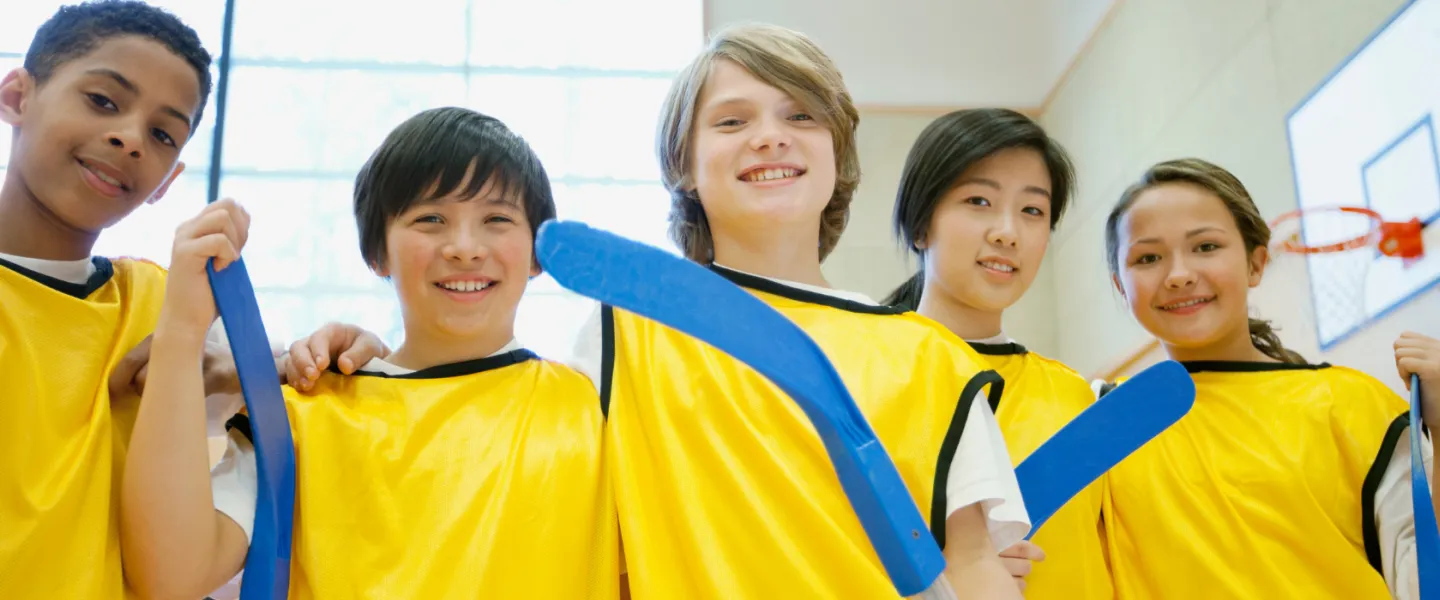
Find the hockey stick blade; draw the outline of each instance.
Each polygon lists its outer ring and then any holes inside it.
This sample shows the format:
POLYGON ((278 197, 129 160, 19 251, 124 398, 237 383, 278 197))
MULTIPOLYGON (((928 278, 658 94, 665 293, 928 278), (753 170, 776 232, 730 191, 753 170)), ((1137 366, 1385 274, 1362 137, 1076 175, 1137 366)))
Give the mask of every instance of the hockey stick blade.
POLYGON ((241 600, 276 600, 288 597, 293 525, 296 469, 293 439, 278 375, 247 270, 241 258, 217 273, 209 263, 207 269, 217 309, 226 329, 249 417, 256 456, 259 485, 253 533, 246 559, 241 587, 241 600))
POLYGON ((1062 506, 1110 469, 1183 417, 1193 406, 1196 392, 1193 380, 1183 366, 1167 359, 1144 370, 1104 395, 1044 443, 1016 468, 1016 475, 1032 525, 1030 537, 1062 506))
POLYGON ((1411 375, 1410 386, 1410 439, 1412 498, 1414 517, 1414 531, 1416 538, 1417 566, 1420 600, 1434 600, 1440 597, 1436 595, 1437 577, 1440 577, 1440 532, 1437 527, 1431 493, 1423 462, 1423 432, 1424 426, 1422 404, 1421 382, 1418 375, 1411 375))
POLYGON ((550 222, 541 226, 536 246, 540 264, 558 283, 572 291, 666 325, 710 345, 754 369, 790 396, 802 409, 817 430, 851 504, 898 592, 905 597, 919 594, 940 578, 945 561, 896 469, 823 351, 799 327, 751 294, 705 268, 643 244, 573 222, 550 222))

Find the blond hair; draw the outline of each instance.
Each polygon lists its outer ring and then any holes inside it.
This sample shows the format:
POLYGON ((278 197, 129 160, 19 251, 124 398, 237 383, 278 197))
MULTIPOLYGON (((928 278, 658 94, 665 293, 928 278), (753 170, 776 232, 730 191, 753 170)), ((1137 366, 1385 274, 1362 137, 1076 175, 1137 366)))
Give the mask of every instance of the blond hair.
POLYGON ((830 199, 822 214, 818 233, 819 253, 822 262, 834 248, 847 224, 851 199, 861 176, 854 134, 859 122, 858 112, 837 68, 819 47, 801 33, 773 25, 744 25, 724 29, 713 36, 707 47, 674 79, 661 110, 657 139, 657 151, 665 187, 672 193, 668 235, 691 261, 707 263, 713 260, 713 243, 710 228, 695 190, 691 152, 696 114, 701 90, 718 60, 731 60, 763 82, 787 94, 832 132, 836 163, 836 182, 830 199))

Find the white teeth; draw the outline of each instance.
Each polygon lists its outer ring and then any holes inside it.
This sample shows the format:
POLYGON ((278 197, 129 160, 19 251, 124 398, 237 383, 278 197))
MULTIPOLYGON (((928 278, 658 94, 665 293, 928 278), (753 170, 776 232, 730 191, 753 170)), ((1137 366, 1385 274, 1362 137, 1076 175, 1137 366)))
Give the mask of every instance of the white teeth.
POLYGON ((1173 310, 1187 307, 1211 301, 1208 299, 1195 299, 1183 302, 1163 306, 1164 310, 1173 310))
POLYGON ((493 282, 463 281, 453 281, 451 282, 443 282, 438 285, 443 288, 451 291, 462 292, 473 292, 485 289, 493 285, 493 282))
POLYGON ((123 187, 120 181, 101 172, 91 167, 90 165, 86 164, 86 168, 102 181, 116 187, 123 187))
POLYGON ((798 176, 799 170, 788 168, 781 168, 779 169, 766 169, 753 171, 745 175, 744 180, 753 182, 773 180, 798 176))
POLYGON ((1016 269, 1011 266, 996 262, 990 261, 980 263, 984 266, 991 269, 1003 272, 1012 272, 1016 269))

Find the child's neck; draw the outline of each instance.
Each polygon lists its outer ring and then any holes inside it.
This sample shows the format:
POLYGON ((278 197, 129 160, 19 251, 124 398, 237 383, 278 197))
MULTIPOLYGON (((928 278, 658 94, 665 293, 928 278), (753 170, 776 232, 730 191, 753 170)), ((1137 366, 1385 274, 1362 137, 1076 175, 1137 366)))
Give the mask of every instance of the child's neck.
POLYGON ((923 293, 916 312, 941 324, 961 339, 971 341, 988 339, 999 335, 1002 330, 1002 313, 997 311, 985 311, 967 305, 940 291, 929 289, 928 284, 923 293))
POLYGON ((714 246, 714 262, 725 267, 757 275, 825 288, 831 287, 825 279, 820 267, 818 242, 812 235, 806 241, 795 237, 774 237, 758 235, 742 238, 728 237, 716 232, 712 234, 714 246))
POLYGON ((1179 347, 1162 341, 1162 346, 1166 354, 1170 359, 1181 362, 1204 361, 1249 362, 1280 362, 1265 354, 1255 347, 1249 335, 1248 326, 1235 335, 1228 336, 1225 340, 1207 346, 1192 348, 1179 347))
POLYGON ((0 188, 0 253, 46 260, 82 260, 89 257, 98 235, 76 229, 64 223, 60 218, 45 207, 23 183, 15 169, 8 169, 4 184, 0 188))
POLYGON ((414 331, 407 327, 405 342, 384 360, 389 363, 403 368, 417 371, 437 366, 481 359, 496 353, 513 340, 513 328, 499 328, 476 335, 461 337, 446 336, 414 331))

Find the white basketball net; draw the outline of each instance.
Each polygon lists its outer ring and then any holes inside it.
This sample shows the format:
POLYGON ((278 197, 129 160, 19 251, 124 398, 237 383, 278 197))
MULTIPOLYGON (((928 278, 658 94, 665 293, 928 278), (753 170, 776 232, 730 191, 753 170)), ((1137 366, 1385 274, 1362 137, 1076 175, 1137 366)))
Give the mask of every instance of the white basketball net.
POLYGON ((1280 268, 1289 273, 1308 272, 1315 313, 1315 323, 1322 340, 1332 340, 1363 324, 1369 317, 1366 294, 1369 269, 1377 254, 1375 246, 1379 238, 1379 223, 1366 215, 1334 210, 1314 210, 1276 224, 1272 231, 1272 255, 1280 268), (1309 254, 1290 252, 1279 246, 1283 241, 1302 230, 1304 235, 1297 239, 1303 245, 1313 247, 1340 243, 1366 236, 1364 245, 1353 249, 1309 254))

